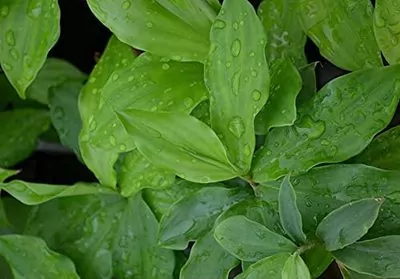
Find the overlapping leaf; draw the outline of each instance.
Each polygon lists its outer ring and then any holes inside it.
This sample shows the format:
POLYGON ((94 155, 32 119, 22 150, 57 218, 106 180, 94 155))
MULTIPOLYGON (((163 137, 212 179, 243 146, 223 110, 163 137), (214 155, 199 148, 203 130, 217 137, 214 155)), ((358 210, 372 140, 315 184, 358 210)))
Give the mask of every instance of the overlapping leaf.
POLYGON ((291 255, 288 253, 281 253, 268 257, 267 257, 250 266, 244 273, 239 275, 237 279, 257 279, 261 278, 278 279, 282 279, 282 270, 287 260, 291 255))
POLYGON ((311 276, 307 266, 306 265, 300 256, 296 253, 296 254, 291 255, 287 260, 282 270, 282 279, 311 279, 311 276))

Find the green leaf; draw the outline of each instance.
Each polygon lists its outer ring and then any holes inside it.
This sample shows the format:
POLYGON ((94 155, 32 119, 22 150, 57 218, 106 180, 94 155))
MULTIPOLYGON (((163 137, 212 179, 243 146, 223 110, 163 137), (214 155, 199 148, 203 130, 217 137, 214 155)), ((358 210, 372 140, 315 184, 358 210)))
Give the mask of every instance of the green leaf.
POLYGON ((210 110, 212 127, 226 147, 231 161, 240 169, 241 174, 246 174, 249 170, 255 145, 254 128, 254 119, 269 97, 269 71, 265 56, 266 37, 262 26, 251 4, 245 0, 226 0, 217 18, 212 27, 210 36, 212 45, 205 68, 205 81, 210 93, 210 110))
POLYGON ((32 235, 37 235, 45 239, 49 246, 69 256, 76 264, 77 270, 82 278, 89 279, 109 278, 113 277, 124 279, 130 278, 153 279, 171 279, 174 268, 174 256, 172 251, 162 249, 157 246, 157 220, 139 194, 128 199, 115 195, 91 195, 58 199, 41 205, 27 226, 26 233, 32 235))
POLYGON ((51 88, 62 84, 65 82, 72 82, 82 83, 88 77, 74 66, 68 62, 60 59, 54 58, 48 58, 39 72, 38 75, 31 85, 27 89, 26 94, 28 98, 33 99, 43 104, 49 104, 48 96, 49 96, 51 88))
POLYGON ((391 66, 360 71, 352 73, 336 79, 329 83, 311 100, 299 108, 298 119, 293 126, 273 129, 267 136, 263 148, 256 155, 253 171, 253 179, 258 182, 263 182, 277 179, 289 173, 294 175, 304 172, 321 163, 331 163, 343 161, 361 152, 369 143, 376 134, 387 126, 393 116, 399 100, 400 92, 400 81, 396 79, 400 73, 400 66, 391 66))
POLYGON ((100 193, 113 194, 117 194, 109 189, 101 187, 97 185, 93 185, 82 183, 78 183, 72 186, 51 185, 43 184, 32 183, 16 180, 14 180, 8 183, 0 183, 0 189, 5 191, 18 200, 23 203, 29 205, 35 205, 43 203, 56 198, 72 196, 94 194, 100 193))
POLYGON ((122 161, 121 169, 118 174, 119 187, 123 196, 128 197, 135 194, 141 190, 146 188, 161 189, 166 188, 175 182, 175 174, 165 170, 156 167, 152 164, 142 155, 136 149, 126 154, 122 161))
MULTIPOLYGON (((342 265, 339 265, 341 273, 343 277, 343 279, 377 279, 377 277, 370 275, 358 273, 350 269, 349 269, 342 265)), ((385 279, 387 279, 386 277, 385 279)))
POLYGON ((377 42, 379 47, 389 64, 400 64, 400 48, 398 43, 400 38, 397 25, 399 23, 400 9, 399 11, 400 0, 378 0, 375 2, 374 19, 374 30, 377 42))
POLYGON ((148 112, 137 110, 128 110, 123 113, 118 113, 120 119, 127 131, 133 138, 138 149, 150 162, 156 166, 175 173, 179 176, 190 181, 204 183, 227 180, 238 175, 236 170, 228 160, 224 147, 212 129, 192 116, 182 113, 164 113, 148 112))
POLYGON ((23 234, 27 222, 30 217, 37 207, 35 206, 29 206, 22 203, 10 196, 3 196, 1 199, 1 203, 3 204, 3 208, 11 226, 12 233, 23 234))
POLYGON ((49 1, 45 0, 3 0, 0 4, 0 37, 3 38, 0 42, 0 61, 2 68, 10 81, 21 97, 25 98, 26 89, 32 82, 45 62, 48 52, 54 45, 58 39, 60 32, 60 12, 57 1, 53 0, 49 1))
POLYGON ((171 58, 175 60, 203 62, 209 49, 209 32, 212 22, 216 16, 215 5, 204 0, 193 1, 187 0, 174 1, 162 0, 151 1, 145 0, 135 0, 131 1, 119 0, 89 0, 88 3, 91 10, 101 22, 105 25, 122 41, 136 48, 141 49, 159 55, 171 58))
POLYGON ((37 138, 41 134, 48 129, 50 121, 47 111, 35 109, 18 109, 10 111, 0 112, 0 123, 2 123, 2 131, 0 134, 0 167, 10 167, 25 159, 27 157, 35 150, 37 138))
POLYGON ((400 141, 400 126, 397 126, 377 136, 368 146, 363 152, 350 161, 356 163, 361 163, 383 169, 392 170, 396 170, 400 171, 400 153, 398 148, 400 141))
POLYGON ((206 0, 213 9, 217 12, 219 12, 220 8, 221 8, 221 4, 220 4, 219 0, 206 0))
POLYGON ((287 260, 282 270, 282 279, 311 279, 311 276, 307 266, 299 255, 297 253, 292 255, 287 259, 287 260))
POLYGON ((66 257, 50 250, 44 241, 38 238, 29 236, 15 235, 4 235, 0 237, 0 255, 3 256, 10 266, 13 275, 15 279, 35 278, 54 278, 54 277, 62 279, 79 279, 72 261, 66 257))
POLYGON ((290 256, 290 253, 280 253, 262 259, 256 263, 252 265, 243 273, 238 276, 237 279, 258 279, 262 278, 275 279, 282 279, 281 273, 285 263, 290 256))
POLYGON ((173 205, 163 216, 160 223, 159 236, 160 242, 163 247, 176 250, 182 250, 186 248, 189 241, 196 240, 205 235, 213 226, 216 219, 222 212, 231 206, 249 197, 248 191, 238 188, 226 188, 209 185, 209 186, 198 191, 193 194, 182 199, 173 205))
POLYGON ((299 94, 298 94, 296 102, 297 106, 302 106, 316 95, 317 91, 317 85, 315 69, 317 65, 317 62, 313 62, 300 68, 299 71, 300 74, 302 79, 302 88, 299 94))
POLYGON ((349 0, 345 2, 333 0, 316 1, 310 0, 300 0, 299 12, 300 20, 304 30, 307 34, 319 48, 322 55, 331 62, 341 68, 351 71, 367 68, 377 67, 382 65, 380 53, 373 31, 373 8, 370 1, 349 0))
POLYGON ((329 267, 333 260, 333 257, 331 253, 327 251, 326 250, 324 246, 320 244, 316 244, 310 249, 306 251, 302 254, 302 257, 308 268, 311 274, 312 279, 313 278, 319 278, 325 271, 329 267))
POLYGON ((213 237, 212 233, 209 233, 197 240, 191 249, 189 258, 185 265, 181 268, 180 279, 198 279, 200 274, 202 278, 228 278, 229 273, 233 268, 239 264, 239 261, 220 246, 213 237))
POLYGON ((50 115, 52 123, 56 130, 62 144, 70 148, 80 159, 79 140, 79 135, 82 125, 82 120, 81 122, 78 106, 78 101, 80 90, 83 84, 79 81, 69 81, 51 89, 49 97, 50 109, 50 115))
POLYGON ((191 115, 195 117, 201 121, 209 126, 211 126, 210 111, 210 105, 209 100, 207 100, 202 102, 194 108, 191 114, 191 115))
POLYGON ((258 13, 268 38, 266 52, 269 64, 278 59, 290 59, 296 66, 298 68, 305 65, 307 61, 304 50, 307 37, 300 24, 298 17, 296 16, 298 12, 298 1, 294 0, 265 0, 260 5, 258 9, 258 13))
POLYGON ((18 173, 18 171, 13 170, 9 170, 0 168, 0 183, 4 181, 8 178, 18 173))
POLYGON ((333 252, 334 257, 346 266, 355 271, 363 274, 372 275, 379 277, 397 278, 400 273, 400 236, 396 235, 397 236, 386 236, 355 243, 341 250, 333 252))
POLYGON ((358 201, 352 202, 342 206, 328 214, 319 224, 316 231, 316 235, 321 238, 325 246, 328 251, 333 251, 341 249, 355 242, 365 235, 373 225, 379 213, 380 208, 384 200, 382 199, 364 199, 358 201))
POLYGON ((289 235, 291 239, 297 243, 305 243, 306 240, 306 236, 303 231, 302 224, 302 218, 297 205, 296 193, 291 184, 289 177, 287 175, 284 179, 281 185, 279 193, 279 209, 280 219, 282 226, 285 230, 285 232, 289 235))
POLYGON ((283 236, 273 232, 264 226, 243 216, 235 216, 225 220, 218 225, 215 229, 214 235, 219 244, 236 257, 244 261, 258 261, 265 257, 284 252, 294 252, 297 248, 295 244, 283 236))

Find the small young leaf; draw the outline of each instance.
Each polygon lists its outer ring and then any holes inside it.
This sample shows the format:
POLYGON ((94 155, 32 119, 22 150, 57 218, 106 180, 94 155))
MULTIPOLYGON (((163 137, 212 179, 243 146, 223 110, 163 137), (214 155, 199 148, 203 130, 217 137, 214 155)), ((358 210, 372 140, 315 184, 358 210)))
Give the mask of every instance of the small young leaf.
POLYGON ((304 50, 307 36, 304 32, 296 15, 298 14, 298 4, 296 0, 264 0, 260 5, 258 9, 258 13, 268 38, 266 52, 269 64, 273 62, 277 59, 290 59, 297 68, 304 66, 307 62, 304 50))
POLYGON ((331 253, 327 251, 326 250, 324 246, 320 244, 317 244, 302 254, 302 257, 308 268, 311 274, 312 278, 319 278, 325 271, 333 261, 333 257, 331 253))
POLYGON ((305 172, 314 166, 323 163, 341 162, 361 152, 369 143, 374 136, 388 125, 396 109, 400 95, 400 82, 397 78, 400 74, 400 65, 371 69, 355 72, 336 79, 326 85, 314 98, 298 108, 298 118, 293 126, 276 128, 271 131, 267 136, 264 144, 264 148, 257 152, 253 168, 253 179, 258 182, 264 182, 274 180, 290 173, 294 175, 305 172))
POLYGON ((398 43, 400 38, 397 25, 399 21, 400 13, 399 7, 400 1, 398 0, 378 0, 375 2, 374 19, 374 29, 377 42, 387 61, 391 64, 400 64, 400 47, 398 43))
POLYGON ((355 243, 341 250, 332 252, 335 258, 349 268, 359 273, 381 277, 395 278, 399 276, 400 272, 400 236, 386 236, 355 243))
POLYGON ((334 64, 346 70, 352 71, 380 66, 382 65, 380 53, 373 31, 372 17, 373 9, 371 2, 366 0, 350 0, 346 1, 326 0, 322 1, 306 0, 301 0, 299 6, 300 21, 306 33, 320 49, 322 55, 334 64))
POLYGON ((266 104, 257 115, 255 121, 255 129, 257 134, 266 134, 271 128, 276 127, 289 126, 293 124, 296 119, 296 98, 302 87, 302 80, 298 71, 289 59, 282 60, 276 60, 274 64, 271 67, 271 83, 270 96, 266 104))
POLYGON ((379 213, 380 208, 384 200, 382 199, 365 199, 349 203, 333 211, 324 218, 317 227, 316 234, 319 238, 321 238, 325 246, 328 251, 334 251, 345 247, 355 242, 365 235, 373 225, 379 213))
POLYGON ((307 266, 299 255, 297 253, 292 255, 287 259, 287 260, 282 270, 282 279, 311 279, 311 276, 307 266))
POLYGON ((189 241, 198 239, 206 234, 213 226, 214 222, 222 212, 231 206, 249 197, 247 192, 239 188, 224 188, 211 185, 198 191, 193 194, 182 199, 173 205, 167 213, 165 213, 160 223, 160 229, 159 236, 161 245, 167 248, 177 250, 182 250, 186 248, 189 241))
POLYGON ((306 240, 306 236, 303 231, 302 226, 302 218, 297 206, 296 195, 295 191, 292 186, 288 176, 284 178, 284 179, 281 185, 279 193, 279 209, 280 219, 282 226, 291 239, 298 243, 304 243, 306 240))
POLYGON ((396 170, 400 171, 400 151, 398 147, 400 143, 400 126, 397 126, 377 136, 368 146, 363 152, 351 160, 352 163, 360 163, 372 166, 383 169, 392 170, 396 170))
POLYGON ((278 234, 273 232, 264 226, 243 216, 235 216, 222 221, 215 229, 214 235, 219 244, 236 257, 244 261, 252 261, 254 262, 275 254, 283 252, 293 252, 297 249, 296 245, 284 237, 278 234))
POLYGON ((17 173, 19 172, 17 171, 4 169, 0 168, 0 183, 7 179, 7 178, 12 176, 16 174, 17 173))
POLYGON ((68 258, 49 249, 44 241, 38 238, 29 236, 15 235, 2 235, 0 238, 0 255, 3 256, 10 266, 10 267, 15 279, 38 278, 80 279, 80 278, 76 272, 73 262, 68 258))
POLYGON ((213 237, 212 233, 209 233, 197 240, 191 249, 189 258, 185 265, 181 268, 180 279, 198 279, 200 274, 202 278, 228 278, 228 275, 231 269, 238 265, 239 261, 220 246, 213 237))
POLYGON ((205 81, 210 93, 210 110, 212 127, 226 147, 229 157, 233 164, 240 169, 240 174, 246 174, 249 170, 255 146, 254 127, 254 119, 265 103, 269 94, 269 70, 265 55, 266 37, 262 26, 251 4, 246 0, 226 0, 217 18, 212 27, 210 36, 212 45, 205 68, 205 81))
POLYGON ((291 255, 288 253, 280 253, 262 259, 254 264, 253 264, 246 269, 246 271, 238 276, 237 279, 258 279, 262 278, 275 279, 282 279, 282 270, 287 260, 291 255))
POLYGON ((300 68, 299 71, 300 74, 302 79, 302 88, 300 92, 297 97, 296 103, 298 107, 302 106, 307 102, 312 99, 313 99, 317 92, 317 88, 316 75, 315 71, 317 64, 317 62, 313 62, 300 68))
POLYGON ((3 69, 12 84, 22 98, 26 97, 26 89, 32 82, 45 62, 48 52, 55 45, 60 33, 60 12, 58 4, 56 0, 5 0, 0 2, 0 38, 0 62, 3 69))
POLYGON ((183 113, 162 113, 148 112, 137 110, 128 110, 123 113, 118 113, 120 119, 127 131, 133 138, 138 149, 148 160, 156 166, 173 172, 184 179, 195 182, 206 183, 217 181, 227 180, 239 175, 236 170, 228 160, 224 147, 211 128, 193 117, 183 113), (171 130, 171 124, 173 124, 173 130, 171 130))

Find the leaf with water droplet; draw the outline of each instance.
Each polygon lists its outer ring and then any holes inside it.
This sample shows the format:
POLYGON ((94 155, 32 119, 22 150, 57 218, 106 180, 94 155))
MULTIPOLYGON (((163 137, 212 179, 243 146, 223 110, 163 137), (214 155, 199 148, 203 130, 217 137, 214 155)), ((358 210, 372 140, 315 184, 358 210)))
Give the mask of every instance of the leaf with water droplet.
POLYGON ((344 265, 358 273, 385 278, 397 278, 400 273, 400 236, 396 235, 391 236, 385 236, 374 239, 357 242, 341 250, 335 251, 333 253, 334 257, 344 265))
POLYGON ((49 51, 54 45, 58 39, 60 32, 60 11, 57 1, 35 0, 30 1, 24 0, 18 0, 16 1, 3 1, 0 5, 0 19, 1 23, 0 28, 0 37, 5 39, 0 40, 0 62, 4 71, 12 84, 22 98, 26 98, 26 90, 36 77, 39 71, 45 62, 49 51))
POLYGON ((88 3, 91 10, 99 20, 116 34, 120 39, 133 47, 176 60, 193 61, 203 62, 207 55, 209 47, 209 30, 219 8, 215 0, 202 1, 195 1, 185 0, 178 3, 162 0, 149 1, 147 0, 89 0, 88 3), (166 39, 169 43, 165 44, 166 39))
POLYGON ((237 188, 226 188, 221 185, 208 185, 208 186, 182 199, 173 205, 161 219, 159 235, 161 245, 170 249, 181 250, 185 249, 190 241, 199 239, 207 233, 213 227, 214 222, 221 213, 233 205, 249 197, 249 193, 243 189, 237 188))
POLYGON ((254 262, 278 253, 286 252, 291 253, 297 249, 296 245, 286 238, 285 237, 270 230, 264 226, 243 216, 234 216, 221 222, 215 229, 214 235, 219 244, 233 255, 242 260, 254 262))
POLYGON ((369 143, 373 137, 388 125, 395 111, 400 96, 399 83, 397 79, 400 74, 400 65, 363 70, 345 75, 330 82, 325 86, 310 100, 297 108, 298 112, 297 119, 293 126, 276 128, 267 134, 263 149, 257 152, 253 165, 253 178, 258 182, 270 181, 281 177, 289 173, 295 175, 303 172, 321 163, 332 163, 344 161, 361 152, 369 143))
POLYGON ((274 255, 267 257, 251 265, 246 269, 244 273, 240 274, 236 279, 257 279, 261 278, 276 279, 281 279, 281 274, 285 263, 290 256, 290 253, 279 253, 274 255))
POLYGON ((391 64, 400 64, 400 48, 399 44, 400 38, 400 10, 399 8, 400 4, 400 0, 377 0, 375 4, 374 15, 374 30, 377 42, 386 60, 391 64))
POLYGON ((50 250, 44 241, 36 237, 19 235, 2 235, 0 238, 0 254, 7 262, 15 279, 34 278, 54 278, 54 277, 62 279, 78 279, 80 278, 77 273, 73 262, 65 256, 50 250))
POLYGON ((285 263, 282 270, 282 279, 311 279, 310 271, 299 254, 295 253, 290 256, 285 263))
POLYGON ((382 204, 384 200, 377 198, 370 198, 357 201, 346 204, 328 214, 319 224, 316 231, 316 235, 322 240, 325 246, 328 251, 333 251, 341 249, 355 242, 365 235, 373 225, 377 218, 382 204))
POLYGON ((257 115, 255 121, 255 129, 257 134, 265 134, 273 127, 291 126, 296 119, 296 98, 302 87, 302 80, 300 74, 290 60, 285 59, 283 60, 275 60, 275 63, 271 67, 271 75, 270 96, 267 103, 257 115), (280 113, 285 110, 284 114, 280 113))
POLYGON ((243 147, 248 146, 249 150, 254 150, 255 143, 254 130, 254 117, 261 109, 267 100, 269 92, 269 72, 265 54, 266 34, 252 6, 246 0, 226 0, 211 30, 211 41, 212 45, 205 68, 205 80, 210 93, 210 110, 212 127, 220 137, 227 149, 230 160, 240 169, 241 174, 246 174, 249 170, 252 158, 252 152, 245 151, 243 147))
POLYGON ((258 14, 263 25, 268 38, 267 41, 266 53, 268 60, 268 62, 272 64, 277 59, 288 59, 292 61, 297 68, 304 66, 307 62, 305 55, 304 49, 307 37, 300 24, 298 17, 292 15, 297 15, 298 11, 298 4, 296 0, 265 0, 260 5, 258 9, 258 14))
POLYGON ((299 4, 299 13, 301 25, 307 34, 319 48, 322 55, 335 65, 346 70, 352 71, 380 66, 382 65, 381 55, 373 31, 373 7, 370 1, 349 0, 344 2, 333 0, 316 1, 312 0, 301 0, 299 4))

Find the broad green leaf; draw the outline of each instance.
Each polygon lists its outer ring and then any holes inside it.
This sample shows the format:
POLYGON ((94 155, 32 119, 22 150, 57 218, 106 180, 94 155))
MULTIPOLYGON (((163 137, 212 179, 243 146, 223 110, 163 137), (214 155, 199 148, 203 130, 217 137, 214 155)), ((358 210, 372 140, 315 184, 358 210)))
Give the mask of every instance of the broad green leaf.
POLYGON ((396 109, 400 95, 400 80, 396 80, 400 72, 400 66, 392 66, 358 71, 336 79, 329 83, 316 94, 314 98, 298 108, 298 118, 293 126, 273 129, 267 136, 263 148, 256 155, 253 170, 253 179, 258 182, 263 182, 277 179, 289 173, 295 175, 307 171, 314 166, 323 163, 341 162, 361 152, 369 143, 376 134, 388 125, 396 109))
POLYGON ((0 123, 2 123, 2 131, 0 134, 0 167, 10 167, 25 159, 27 157, 35 150, 37 137, 49 128, 50 120, 47 111, 35 109, 18 109, 10 111, 0 112, 0 123))
POLYGON ((295 253, 288 258, 282 270, 282 279, 311 279, 311 276, 307 266, 302 259, 297 253, 295 253))
POLYGON ((72 186, 51 185, 43 184, 32 183, 16 180, 14 180, 8 183, 0 183, 0 190, 3 190, 7 192, 12 196, 21 202, 28 205, 35 205, 39 204, 44 203, 50 200, 62 197, 95 194, 101 193, 110 194, 117 194, 110 189, 94 185, 86 184, 82 183, 78 183, 72 186))
POLYGON ((255 121, 255 129, 257 134, 267 134, 271 128, 276 127, 289 126, 293 124, 296 119, 296 98, 302 87, 302 80, 300 74, 292 63, 287 59, 283 60, 276 60, 274 64, 271 67, 271 79, 270 96, 266 104, 257 115, 255 121))
POLYGON ((56 0, 3 0, 0 4, 0 38, 0 61, 2 68, 10 81, 21 97, 25 98, 27 88, 32 82, 45 62, 48 52, 54 45, 58 39, 60 32, 60 11, 56 0))
POLYGON ((79 81, 68 81, 58 86, 51 88, 49 96, 50 112, 51 121, 56 130, 62 144, 70 148, 80 159, 79 140, 79 135, 82 125, 82 120, 81 122, 78 106, 78 101, 80 90, 83 84, 79 81))
POLYGON ((380 53, 373 31, 373 8, 371 2, 367 0, 350 0, 346 1, 326 0, 321 1, 307 0, 301 0, 299 4, 299 11, 300 21, 304 30, 307 34, 319 48, 322 55, 331 62, 341 68, 351 71, 367 68, 377 67, 382 65, 380 53))
POLYGON ((122 161, 121 168, 118 174, 119 187, 123 196, 128 197, 135 194, 141 190, 147 188, 162 189, 167 187, 174 183, 175 175, 168 171, 156 167, 152 164, 135 149, 125 155, 122 161))
POLYGON ((377 136, 368 146, 363 152, 351 160, 351 162, 360 163, 384 169, 391 170, 396 170, 400 171, 400 152, 398 148, 400 141, 400 126, 397 126, 377 136))
POLYGON ((278 253, 287 252, 294 252, 297 248, 295 244, 283 236, 273 232, 264 226, 243 216, 235 216, 222 221, 215 229, 214 235, 219 244, 236 257, 245 261, 257 261, 261 259, 278 253))
POLYGON ((243 273, 238 276, 237 279, 258 279, 262 278, 275 279, 282 279, 281 273, 285 263, 290 256, 290 253, 280 253, 262 259, 256 263, 252 265, 243 273))
POLYGON ((185 265, 181 268, 180 279, 198 279, 201 274, 201 278, 228 278, 229 271, 239 264, 239 261, 220 246, 213 237, 212 233, 209 233, 197 240, 191 249, 189 258, 185 265))
POLYGON ((302 219, 301 214, 297 206, 297 200, 295 191, 292 186, 288 176, 284 178, 284 179, 280 187, 279 196, 279 209, 280 219, 282 226, 287 234, 291 239, 297 243, 304 243, 306 240, 306 236, 303 231, 302 224, 302 219))
POLYGON ((9 170, 0 168, 0 183, 7 179, 8 178, 18 173, 18 171, 13 170, 9 170))
POLYGON ((336 259, 352 270, 363 274, 367 274, 379 277, 397 278, 400 273, 400 236, 396 235, 397 236, 385 236, 370 240, 355 243, 341 250, 332 252, 336 259))
POLYGON ((10 196, 3 196, 1 199, 1 203, 3 204, 3 208, 7 216, 12 229, 12 232, 18 234, 23 234, 24 230, 25 230, 25 226, 28 220, 37 207, 35 206, 29 206, 22 203, 10 196))
POLYGON ((377 42, 382 52, 389 64, 400 64, 400 47, 398 43, 400 39, 398 23, 399 25, 400 10, 399 8, 400 4, 400 0, 378 0, 375 2, 374 19, 374 30, 377 42))
POLYGON ((216 16, 215 3, 210 3, 205 0, 198 0, 194 1, 186 0, 175 1, 165 0, 157 0, 153 1, 143 0, 134 0, 130 1, 120 0, 89 0, 88 3, 91 10, 101 22, 105 25, 122 41, 136 48, 141 49, 159 55, 171 58, 175 60, 203 62, 209 49, 209 32, 212 22, 216 16))
POLYGON ((66 82, 73 82, 82 83, 88 77, 74 66, 68 62, 60 59, 54 58, 48 58, 39 72, 37 77, 27 89, 26 94, 28 98, 33 99, 43 104, 49 104, 48 96, 52 87, 58 86, 66 82))
POLYGON ((341 249, 355 242, 365 235, 373 225, 379 213, 380 208, 384 200, 382 199, 377 198, 373 199, 365 199, 349 203, 344 205, 328 214, 319 224, 316 231, 316 235, 323 241, 324 245, 328 251, 333 251, 341 249))
POLYGON ((238 176, 238 172, 231 164, 228 159, 223 145, 212 129, 205 124, 193 117, 183 113, 171 113, 149 112, 138 110, 126 110, 125 112, 119 113, 120 119, 128 133, 132 136, 139 151, 153 164, 158 167, 175 173, 179 176, 187 180, 195 182, 206 183, 225 180, 238 176))
MULTIPOLYGON (((339 265, 341 273, 343 277, 343 279, 377 279, 378 277, 370 275, 358 273, 342 265, 339 265)), ((386 277, 385 279, 387 279, 386 277)))
POLYGON ((0 255, 3 256, 10 266, 13 275, 15 279, 38 278, 80 279, 80 278, 76 272, 73 262, 68 258, 49 249, 44 241, 38 238, 29 236, 15 235, 4 235, 0 237, 0 255))
POLYGON ((302 79, 302 87, 300 93, 298 94, 296 102, 297 106, 301 106, 310 100, 316 95, 317 91, 317 86, 316 75, 315 71, 317 64, 317 62, 313 62, 300 68, 299 71, 300 74, 302 79))
POLYGON ((139 194, 128 199, 115 195, 91 195, 58 199, 51 201, 40 206, 36 213, 27 225, 26 234, 41 236, 48 243, 50 247, 67 255, 76 263, 77 270, 82 278, 89 279, 109 278, 113 277, 121 279, 135 278, 148 279, 171 279, 174 267, 174 256, 172 251, 162 249, 157 246, 157 220, 139 194))
POLYGON ((302 257, 308 268, 311 274, 312 279, 313 278, 319 278, 324 272, 329 267, 333 260, 333 257, 330 252, 326 251, 325 247, 324 246, 320 244, 316 244, 310 249, 306 251, 302 254, 302 257))
POLYGON ((230 159, 235 166, 239 167, 241 174, 246 174, 249 170, 255 145, 254 128, 254 118, 264 105, 269 95, 269 70, 265 55, 266 37, 262 26, 251 4, 246 0, 225 0, 222 9, 212 27, 210 36, 212 45, 205 68, 205 81, 210 93, 210 110, 212 127, 216 132, 226 147, 230 159))
POLYGON ((226 188, 209 185, 209 186, 198 191, 193 194, 182 199, 173 205, 163 216, 160 222, 160 226, 159 237, 161 246, 171 249, 178 250, 182 250, 186 248, 189 241, 196 240, 202 237, 212 228, 217 217, 225 210, 231 206, 249 197, 249 195, 245 190, 238 188, 226 188))
POLYGON ((266 52, 269 64, 278 59, 290 59, 295 64, 297 68, 304 66, 307 62, 304 49, 307 37, 303 30, 297 17, 298 11, 298 1, 294 0, 264 0, 260 5, 258 9, 258 13, 268 38, 266 52))

